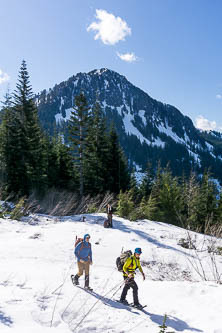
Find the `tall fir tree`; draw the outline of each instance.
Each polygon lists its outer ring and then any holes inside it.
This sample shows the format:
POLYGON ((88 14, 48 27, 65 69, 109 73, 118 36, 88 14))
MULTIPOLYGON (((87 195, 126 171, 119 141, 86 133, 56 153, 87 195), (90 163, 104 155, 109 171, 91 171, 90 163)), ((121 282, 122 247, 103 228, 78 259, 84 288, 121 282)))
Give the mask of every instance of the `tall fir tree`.
POLYGON ((105 180, 106 171, 105 169, 106 165, 105 158, 106 160, 108 149, 108 143, 106 122, 105 118, 103 114, 98 99, 94 105, 92 109, 92 116, 90 119, 90 124, 87 138, 86 153, 86 157, 84 165, 85 180, 85 184, 86 192, 92 194, 96 194, 102 192, 104 192, 105 188, 106 178, 105 180))
POLYGON ((33 189, 42 190, 46 182, 46 177, 45 163, 43 151, 43 135, 40 127, 37 108, 35 104, 34 104, 32 88, 30 82, 26 63, 23 59, 19 74, 18 81, 14 95, 13 109, 18 123, 18 137, 20 145, 19 149, 20 151, 20 156, 19 163, 22 177, 24 181, 24 187, 21 183, 21 191, 25 194, 29 194, 33 189))
POLYGON ((86 155, 86 151, 87 139, 89 129, 90 121, 90 116, 88 103, 86 97, 82 91, 78 96, 75 97, 75 104, 71 113, 69 124, 69 136, 71 144, 71 148, 73 155, 74 163, 78 166, 79 184, 79 189, 80 197, 82 197, 84 192, 84 181, 85 183, 84 174, 84 164, 86 155))
POLYGON ((113 193, 119 193, 121 189, 124 193, 129 187, 130 177, 126 159, 121 148, 120 147, 118 138, 117 134, 113 125, 112 125, 108 135, 108 153, 105 161, 106 165, 107 175, 106 174, 107 183, 106 181, 107 190, 113 193))
POLYGON ((55 135, 52 139, 47 138, 44 145, 47 158, 47 163, 48 187, 55 187, 57 188, 76 191, 77 190, 75 165, 73 164, 73 160, 70 152, 70 148, 63 143, 61 136, 55 135))
POLYGON ((7 178, 7 167, 10 154, 11 153, 9 148, 10 130, 9 123, 10 125, 10 119, 12 116, 11 112, 12 102, 12 97, 9 91, 9 89, 4 97, 4 101, 2 103, 3 105, 1 111, 1 115, 0 136, 0 160, 1 166, 0 164, 1 172, 1 184, 4 184, 7 178))
POLYGON ((135 172, 134 168, 130 176, 130 181, 129 185, 130 187, 129 194, 132 200, 136 205, 139 204, 141 198, 140 197, 139 187, 138 186, 136 177, 135 172))
POLYGON ((148 163, 145 173, 142 179, 142 181, 140 185, 139 192, 140 190, 140 195, 142 198, 146 198, 148 199, 151 193, 152 187, 154 180, 154 176, 151 170, 151 165, 152 164, 148 163))
POLYGON ((218 192, 216 186, 212 180, 210 180, 210 172, 206 170, 203 175, 200 186, 200 193, 198 203, 198 224, 200 227, 200 231, 205 234, 207 230, 210 225, 213 221, 215 216, 216 216, 217 204, 217 198, 218 192))
POLYGON ((37 109, 33 101, 32 89, 29 81, 29 77, 25 61, 23 61, 20 70, 16 89, 13 95, 13 99, 5 110, 3 118, 2 127, 3 156, 5 164, 5 182, 4 187, 7 193, 14 193, 15 196, 28 195, 34 188, 39 190, 44 187, 46 175, 45 172, 45 167, 43 159, 42 134, 38 120, 37 109))

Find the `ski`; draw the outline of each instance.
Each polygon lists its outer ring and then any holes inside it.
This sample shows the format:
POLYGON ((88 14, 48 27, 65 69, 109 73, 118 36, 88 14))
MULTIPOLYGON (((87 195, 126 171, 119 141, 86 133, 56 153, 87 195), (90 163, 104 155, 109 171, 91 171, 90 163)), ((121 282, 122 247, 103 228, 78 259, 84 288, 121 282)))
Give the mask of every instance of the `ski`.
POLYGON ((93 293, 93 289, 92 288, 88 289, 83 287, 79 285, 75 285, 76 287, 81 289, 89 293, 93 293))
POLYGON ((129 306, 139 310, 143 310, 146 306, 147 308, 147 305, 141 305, 141 307, 134 306, 134 304, 132 303, 130 303, 129 306))
POLYGON ((141 311, 146 307, 148 306, 146 305, 142 305, 144 306, 138 307, 134 306, 134 304, 133 303, 125 304, 123 303, 119 300, 114 300, 117 302, 127 307, 128 307, 140 310, 141 311))

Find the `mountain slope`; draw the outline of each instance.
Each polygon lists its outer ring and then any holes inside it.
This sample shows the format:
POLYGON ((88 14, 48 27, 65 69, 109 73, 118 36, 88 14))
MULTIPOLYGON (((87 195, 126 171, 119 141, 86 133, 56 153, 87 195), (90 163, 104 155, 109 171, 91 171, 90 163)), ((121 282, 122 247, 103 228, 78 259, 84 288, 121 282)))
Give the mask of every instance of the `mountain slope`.
POLYGON ((123 76, 113 71, 106 69, 94 70, 88 73, 79 73, 51 89, 47 93, 45 90, 36 97, 40 118, 44 128, 53 133, 53 124, 56 123, 60 130, 67 134, 67 120, 69 120, 75 96, 83 90, 90 105, 95 102, 97 93, 102 108, 109 123, 114 121, 119 136, 120 142, 131 166, 138 166, 145 170, 148 160, 155 169, 159 160, 164 167, 169 161, 174 174, 181 174, 183 170, 188 174, 191 169, 195 169, 199 172, 203 172, 204 169, 210 167, 214 176, 222 181, 221 171, 222 163, 222 147, 216 146, 213 141, 206 140, 194 126, 191 120, 174 107, 170 105, 161 103, 152 98, 146 93, 132 84, 123 76))
MULTIPOLYGON (((29 216, 23 221, 0 220, 0 292, 1 296, 0 305, 0 329, 1 333, 11 332, 36 333, 60 332, 65 333, 73 332, 78 333, 94 332, 121 333, 131 332, 136 333, 159 333, 165 312, 168 316, 167 325, 170 332, 189 332, 222 333, 221 315, 222 297, 222 289, 214 280, 214 272, 211 259, 207 251, 209 245, 221 246, 221 240, 211 241, 210 237, 190 232, 190 237, 195 243, 198 252, 184 248, 178 245, 178 241, 182 238, 187 238, 187 231, 175 226, 157 222, 147 221, 130 222, 116 216, 113 219, 114 229, 103 229, 104 214, 86 215, 86 222, 81 222, 81 216, 57 217, 38 215, 29 216), (142 304, 147 304, 146 312, 140 312, 126 307, 114 301, 119 298, 121 293, 122 275, 115 267, 115 260, 122 248, 134 250, 137 246, 142 248, 141 262, 147 279, 142 281, 141 273, 137 273, 135 278, 139 288, 139 299, 142 304), (88 232, 91 236, 93 256, 93 263, 91 267, 90 284, 96 292, 92 295, 72 285, 70 275, 76 273, 77 267, 73 254, 75 236, 82 236, 88 232), (203 271, 207 281, 202 281, 203 271)), ((221 256, 216 254, 215 258, 219 275, 222 269, 221 256)), ((132 301, 132 291, 128 291, 127 300, 132 301)), ((83 278, 80 278, 80 284, 83 285, 83 278)))

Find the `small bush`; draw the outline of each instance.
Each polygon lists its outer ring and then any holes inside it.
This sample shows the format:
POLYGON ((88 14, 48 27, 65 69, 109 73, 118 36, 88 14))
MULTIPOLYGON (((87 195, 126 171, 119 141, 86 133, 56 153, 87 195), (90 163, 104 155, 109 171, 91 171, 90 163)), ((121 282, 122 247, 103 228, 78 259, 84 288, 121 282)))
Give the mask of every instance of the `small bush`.
POLYGON ((16 205, 12 212, 11 211, 10 219, 17 220, 19 221, 21 218, 21 217, 25 215, 26 211, 25 206, 25 199, 24 197, 19 200, 19 201, 16 205))
POLYGON ((96 213, 98 210, 98 209, 95 204, 89 204, 87 209, 87 213, 92 214, 92 213, 96 213))
POLYGON ((192 242, 192 240, 188 238, 188 239, 181 238, 181 240, 180 238, 177 244, 183 247, 183 248, 190 249, 196 249, 194 242, 193 240, 192 242))
POLYGON ((166 324, 167 316, 165 313, 163 320, 163 324, 160 326, 158 326, 162 329, 158 332, 161 333, 176 333, 171 331, 172 332, 167 331, 169 332, 166 331, 167 327, 166 324))

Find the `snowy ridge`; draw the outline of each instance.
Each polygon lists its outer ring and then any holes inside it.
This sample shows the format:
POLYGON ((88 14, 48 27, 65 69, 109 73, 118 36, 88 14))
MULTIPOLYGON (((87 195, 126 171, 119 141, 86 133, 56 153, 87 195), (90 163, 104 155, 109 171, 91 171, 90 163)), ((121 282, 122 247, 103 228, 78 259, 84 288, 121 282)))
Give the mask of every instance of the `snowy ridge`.
MULTIPOLYGON (((215 273, 207 249, 209 245, 221 246, 222 242, 203 235, 190 232, 190 237, 197 250, 191 250, 181 247, 178 243, 182 238, 187 239, 187 231, 178 227, 158 222, 154 222, 146 220, 133 222, 114 216, 113 221, 114 229, 103 229, 104 214, 85 215, 87 222, 81 222, 82 216, 55 217, 42 215, 33 215, 25 218, 23 222, 0 219, 0 296, 0 332, 45 333, 51 332, 72 333, 102 332, 113 333, 159 333, 159 327, 162 323, 164 314, 168 315, 167 324, 169 332, 187 332, 222 333, 221 313, 222 299, 222 288, 215 280, 215 273), (139 271, 135 278, 139 288, 139 299, 142 304, 147 304, 147 308, 142 312, 128 308, 118 303, 113 299, 120 298, 122 277, 115 267, 115 260, 122 248, 134 250, 135 247, 142 247, 141 261, 146 278, 144 282, 139 271), (86 233, 90 233, 93 255, 93 265, 91 266, 90 283, 96 293, 90 294, 72 285, 70 275, 76 273, 77 269, 73 253, 73 247, 76 234, 79 238, 86 233), (203 281, 200 260, 207 281, 203 281)), ((222 260, 220 254, 215 256, 218 273, 222 272, 222 260)), ((132 302, 132 292, 128 291, 127 300, 132 302)), ((80 278, 80 284, 83 285, 83 278, 80 278)))

